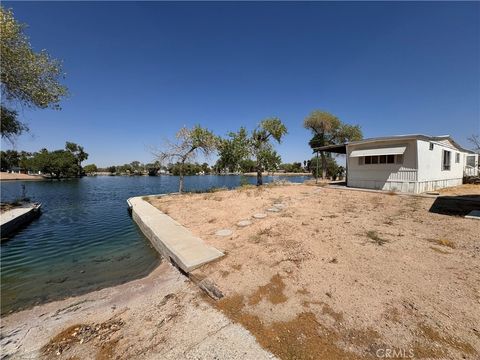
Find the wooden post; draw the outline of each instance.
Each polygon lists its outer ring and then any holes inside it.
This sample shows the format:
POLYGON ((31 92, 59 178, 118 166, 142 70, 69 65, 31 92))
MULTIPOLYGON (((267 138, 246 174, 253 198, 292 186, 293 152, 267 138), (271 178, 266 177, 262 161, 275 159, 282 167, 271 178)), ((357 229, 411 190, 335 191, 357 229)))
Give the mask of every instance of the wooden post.
POLYGON ((318 182, 318 177, 319 163, 319 159, 318 150, 316 153, 316 185, 318 182))

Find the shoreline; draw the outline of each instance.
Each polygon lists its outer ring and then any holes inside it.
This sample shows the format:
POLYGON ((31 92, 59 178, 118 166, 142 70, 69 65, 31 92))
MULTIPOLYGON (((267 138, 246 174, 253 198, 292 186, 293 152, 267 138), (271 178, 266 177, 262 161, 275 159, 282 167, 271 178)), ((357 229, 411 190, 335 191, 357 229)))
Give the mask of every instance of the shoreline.
POLYGON ((0 181, 2 182, 15 181, 42 181, 46 179, 41 175, 36 175, 20 174, 14 173, 0 172, 0 181))
POLYGON ((209 298, 192 282, 167 262, 163 262, 145 277, 122 284, 62 300, 50 302, 4 316, 2 318, 1 341, 3 356, 36 358, 40 357, 60 359, 83 358, 112 358, 116 356, 123 358, 156 358, 161 357, 166 359, 187 358, 224 358, 226 354, 234 354, 233 358, 273 359, 272 355, 261 348, 252 335, 241 326, 234 323, 218 310, 213 307, 209 298))

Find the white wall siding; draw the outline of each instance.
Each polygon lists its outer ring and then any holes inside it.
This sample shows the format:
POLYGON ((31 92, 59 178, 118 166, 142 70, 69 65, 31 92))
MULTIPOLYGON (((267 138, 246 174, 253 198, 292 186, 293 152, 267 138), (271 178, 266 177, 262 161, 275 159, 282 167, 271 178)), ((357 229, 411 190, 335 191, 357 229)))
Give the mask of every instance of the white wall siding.
POLYGON ((452 147, 450 142, 446 143, 433 142, 433 150, 430 150, 430 142, 422 140, 417 140, 418 158, 418 182, 427 181, 452 180, 453 179, 462 179, 464 174, 464 162, 463 155, 466 154, 452 147), (442 170, 442 154, 444 150, 450 151, 451 153, 450 170, 442 170), (456 154, 460 154, 460 162, 456 164, 456 154))
POLYGON ((417 182, 416 140, 407 141, 400 140, 398 141, 382 141, 374 143, 353 145, 347 147, 348 160, 347 176, 348 186, 369 188, 374 189, 392 190, 391 187, 396 187, 401 192, 400 188, 410 188, 410 185, 399 185, 404 182, 411 183, 417 182), (396 146, 402 145, 407 147, 403 156, 403 164, 367 164, 359 165, 359 158, 351 158, 350 155, 352 151, 356 150, 396 146))
POLYGON ((439 141, 431 141, 417 138, 409 139, 398 139, 378 140, 357 144, 347 145, 347 186, 392 191, 419 193, 436 190, 442 188, 461 185, 465 174, 472 175, 478 175, 478 155, 475 155, 475 166, 466 168, 467 157, 471 154, 457 148, 453 142, 447 139, 439 141), (403 164, 366 164, 357 157, 350 157, 352 151, 359 150, 389 148, 396 146, 407 146, 403 155, 403 164), (450 151, 450 170, 443 169, 443 151, 450 151), (432 143, 434 148, 430 149, 432 143), (457 163, 457 153, 459 159, 457 163))

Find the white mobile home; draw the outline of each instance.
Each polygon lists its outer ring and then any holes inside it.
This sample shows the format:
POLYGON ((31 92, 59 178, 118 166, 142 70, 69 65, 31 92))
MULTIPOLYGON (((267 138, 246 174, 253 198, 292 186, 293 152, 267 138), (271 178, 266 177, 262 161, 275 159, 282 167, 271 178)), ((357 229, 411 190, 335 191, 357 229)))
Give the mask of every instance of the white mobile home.
POLYGON ((336 146, 317 148, 316 150, 346 153, 347 181, 347 186, 374 189, 389 190, 414 193, 419 193, 462 184, 464 176, 478 176, 478 154, 460 147, 450 136, 403 135, 387 137, 375 138, 352 142, 342 145, 345 147, 336 146))

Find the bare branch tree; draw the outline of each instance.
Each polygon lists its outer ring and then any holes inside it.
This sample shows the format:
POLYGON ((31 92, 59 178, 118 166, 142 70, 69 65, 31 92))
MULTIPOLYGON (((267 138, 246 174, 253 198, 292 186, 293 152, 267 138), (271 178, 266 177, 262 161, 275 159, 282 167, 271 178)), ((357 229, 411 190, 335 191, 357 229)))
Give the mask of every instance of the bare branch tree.
POLYGON ((480 135, 473 134, 468 138, 466 139, 474 145, 474 151, 475 151, 480 153, 480 135))
POLYGON ((160 151, 154 152, 154 154, 162 165, 168 162, 176 163, 180 163, 179 186, 179 192, 182 193, 184 189, 184 176, 185 164, 194 160, 198 155, 200 153, 207 157, 217 150, 218 138, 210 131, 197 125, 190 129, 184 127, 179 130, 176 135, 176 141, 173 142, 166 140, 160 151))

